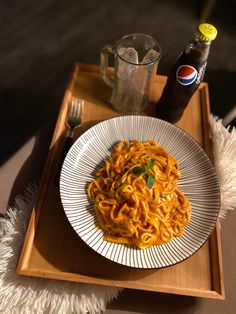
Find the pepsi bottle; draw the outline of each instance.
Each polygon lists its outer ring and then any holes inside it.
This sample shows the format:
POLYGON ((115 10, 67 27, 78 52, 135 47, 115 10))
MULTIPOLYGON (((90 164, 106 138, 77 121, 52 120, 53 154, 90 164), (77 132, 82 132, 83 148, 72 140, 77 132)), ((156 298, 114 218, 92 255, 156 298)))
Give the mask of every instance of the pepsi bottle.
POLYGON ((217 36, 217 31, 215 26, 205 23, 199 25, 198 29, 195 32, 194 36, 189 44, 185 48, 174 64, 172 66, 168 75, 167 81, 160 99, 156 106, 156 116, 161 119, 165 120, 172 123, 176 123, 182 116, 185 109, 188 104, 191 97, 194 93, 203 79, 207 63, 207 61, 211 43, 217 36))

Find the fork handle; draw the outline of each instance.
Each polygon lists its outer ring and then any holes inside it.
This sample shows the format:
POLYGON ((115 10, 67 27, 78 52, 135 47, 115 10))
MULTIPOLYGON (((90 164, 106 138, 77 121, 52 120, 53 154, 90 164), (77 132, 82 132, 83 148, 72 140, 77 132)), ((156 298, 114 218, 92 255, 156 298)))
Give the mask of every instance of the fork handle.
POLYGON ((58 165, 57 171, 54 179, 54 184, 57 186, 59 186, 60 176, 62 166, 66 156, 71 146, 72 146, 73 138, 69 136, 69 137, 67 136, 65 140, 65 141, 61 157, 60 162, 58 165))

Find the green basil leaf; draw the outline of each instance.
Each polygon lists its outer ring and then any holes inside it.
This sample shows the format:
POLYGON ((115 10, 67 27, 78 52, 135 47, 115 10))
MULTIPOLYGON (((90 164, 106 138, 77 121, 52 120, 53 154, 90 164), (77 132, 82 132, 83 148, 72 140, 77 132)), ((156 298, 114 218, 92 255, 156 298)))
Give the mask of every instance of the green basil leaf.
POLYGON ((147 169, 149 169, 153 167, 155 163, 155 160, 150 160, 147 165, 147 167, 146 165, 147 169))
POLYGON ((133 168, 132 171, 135 175, 139 175, 145 172, 144 168, 140 166, 137 166, 133 168))
POLYGON ((155 177, 152 175, 148 175, 147 178, 147 182, 146 180, 147 186, 150 190, 153 186, 155 181, 155 177))

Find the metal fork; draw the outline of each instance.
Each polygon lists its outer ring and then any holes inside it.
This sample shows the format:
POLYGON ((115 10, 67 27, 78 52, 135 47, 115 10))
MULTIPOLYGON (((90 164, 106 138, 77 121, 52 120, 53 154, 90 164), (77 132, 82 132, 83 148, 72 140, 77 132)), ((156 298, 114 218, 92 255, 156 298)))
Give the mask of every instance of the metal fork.
POLYGON ((67 121, 66 123, 68 127, 67 138, 73 138, 74 132, 75 129, 81 125, 83 116, 84 104, 84 100, 73 97, 71 103, 68 108, 68 116, 67 121))
POLYGON ((67 119, 66 124, 68 128, 63 150, 60 162, 58 166, 58 167, 55 178, 55 185, 59 185, 60 174, 63 163, 67 153, 72 145, 74 133, 75 129, 79 127, 82 123, 83 114, 84 108, 84 100, 73 97, 68 107, 67 119))

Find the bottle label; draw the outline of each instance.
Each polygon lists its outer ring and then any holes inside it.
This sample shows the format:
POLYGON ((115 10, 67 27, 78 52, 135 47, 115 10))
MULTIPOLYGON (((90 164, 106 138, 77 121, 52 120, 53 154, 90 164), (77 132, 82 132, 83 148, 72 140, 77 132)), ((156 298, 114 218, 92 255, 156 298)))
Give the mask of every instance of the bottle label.
POLYGON ((197 78, 198 74, 198 71, 193 67, 189 65, 183 65, 179 66, 176 72, 176 78, 178 82, 182 85, 189 85, 193 83, 194 83, 197 78))
POLYGON ((188 65, 183 65, 179 66, 176 72, 176 78, 178 82, 182 85, 189 85, 194 83, 199 84, 203 79, 205 71, 206 65, 208 63, 204 62, 198 69, 198 70, 192 66, 188 65))
POLYGON ((198 71, 198 75, 196 80, 196 84, 198 84, 202 81, 204 76, 207 63, 206 61, 205 63, 204 63, 199 67, 198 71))

